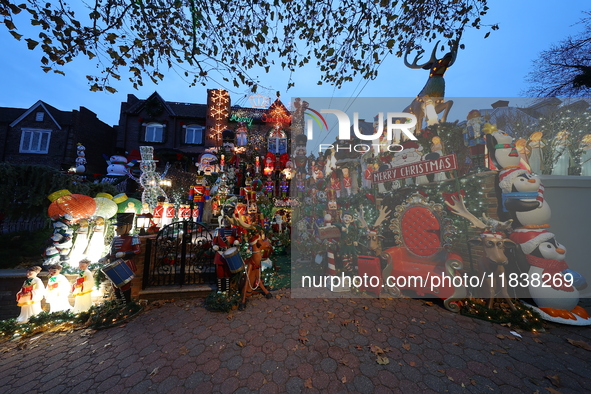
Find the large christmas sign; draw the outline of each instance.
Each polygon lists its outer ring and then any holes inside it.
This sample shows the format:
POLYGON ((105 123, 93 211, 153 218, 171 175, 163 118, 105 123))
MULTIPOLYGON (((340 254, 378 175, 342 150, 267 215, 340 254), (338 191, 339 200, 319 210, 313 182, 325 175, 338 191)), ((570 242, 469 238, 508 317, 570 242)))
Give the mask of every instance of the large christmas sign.
POLYGON ((373 183, 382 183, 402 179, 448 171, 455 170, 458 168, 456 154, 451 154, 432 160, 425 160, 406 165, 390 168, 384 171, 373 173, 373 183))

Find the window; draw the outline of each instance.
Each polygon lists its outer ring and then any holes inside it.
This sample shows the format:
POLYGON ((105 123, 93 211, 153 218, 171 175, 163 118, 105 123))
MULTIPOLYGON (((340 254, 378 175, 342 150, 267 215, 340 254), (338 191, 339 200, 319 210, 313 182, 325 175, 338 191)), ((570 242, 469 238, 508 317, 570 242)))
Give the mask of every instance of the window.
POLYGON ((162 124, 156 123, 151 123, 147 125, 146 126, 145 141, 148 142, 163 142, 163 131, 164 127, 162 124))
POLYGON ((44 119, 44 114, 46 113, 42 112, 37 112, 35 118, 36 121, 43 121, 44 119))
POLYGON ((43 154, 48 153, 49 144, 51 135, 51 130, 35 129, 23 129, 21 137, 20 152, 23 153, 38 153, 43 154))
POLYGON ((185 134, 185 143, 190 144, 203 144, 203 139, 204 129, 206 129, 202 126, 196 125, 190 125, 186 127, 185 134))

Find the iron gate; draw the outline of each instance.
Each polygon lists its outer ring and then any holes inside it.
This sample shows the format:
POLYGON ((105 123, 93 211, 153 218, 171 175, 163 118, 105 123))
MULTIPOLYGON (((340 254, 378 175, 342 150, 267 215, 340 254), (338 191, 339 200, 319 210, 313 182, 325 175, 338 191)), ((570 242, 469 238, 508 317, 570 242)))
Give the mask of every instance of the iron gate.
POLYGON ((213 261, 214 255, 212 248, 212 236, 206 227, 201 224, 188 221, 182 221, 173 223, 162 228, 155 239, 152 239, 146 254, 144 281, 143 287, 176 285, 180 286, 204 283, 215 283, 215 269, 213 261))

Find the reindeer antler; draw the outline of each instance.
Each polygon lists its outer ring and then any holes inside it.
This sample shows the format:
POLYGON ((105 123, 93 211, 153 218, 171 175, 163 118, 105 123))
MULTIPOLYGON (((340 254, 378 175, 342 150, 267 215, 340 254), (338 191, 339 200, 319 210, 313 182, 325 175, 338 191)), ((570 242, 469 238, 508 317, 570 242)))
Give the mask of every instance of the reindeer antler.
POLYGON ((381 208, 380 206, 380 211, 378 217, 375 222, 373 226, 375 228, 379 226, 380 224, 386 220, 391 212, 392 211, 387 211, 387 207, 386 206, 382 206, 381 208))
POLYGON ((482 231, 486 229, 487 226, 479 219, 467 210, 465 206, 463 198, 460 192, 457 197, 453 195, 449 196, 454 204, 452 204, 446 200, 445 203, 450 209, 454 214, 461 216, 469 220, 472 224, 472 226, 482 231))
POLYGON ((423 51, 425 50, 421 50, 416 56, 412 64, 408 63, 407 57, 411 50, 407 50, 404 57, 404 63, 408 68, 415 69, 421 69, 425 67, 430 66, 437 61, 436 52, 440 41, 438 41, 434 47, 429 61, 421 65, 417 65, 417 63, 422 56, 423 51))

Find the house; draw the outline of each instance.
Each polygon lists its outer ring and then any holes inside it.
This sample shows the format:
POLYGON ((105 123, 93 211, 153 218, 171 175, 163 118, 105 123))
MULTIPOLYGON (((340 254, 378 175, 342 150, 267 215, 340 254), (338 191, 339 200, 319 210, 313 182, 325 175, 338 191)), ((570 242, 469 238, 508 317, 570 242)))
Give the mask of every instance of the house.
POLYGON ((115 132, 114 128, 99 120, 96 114, 82 106, 79 110, 65 111, 60 110, 42 101, 38 101, 27 109, 0 107, 0 160, 13 164, 28 164, 45 165, 65 171, 74 166, 76 161, 78 142, 86 147, 86 172, 93 173, 105 173, 105 163, 102 153, 110 153, 115 141, 115 132))
POLYGON ((274 109, 273 105, 280 106, 274 102, 269 109, 231 106, 230 97, 227 91, 220 89, 208 89, 207 104, 187 103, 166 101, 156 91, 146 99, 140 99, 132 94, 128 94, 127 101, 122 103, 116 145, 119 150, 132 157, 138 154, 140 146, 153 146, 155 155, 159 161, 159 165, 168 162, 181 162, 186 171, 193 168, 203 154, 209 152, 222 145, 223 141, 222 133, 227 130, 235 131, 232 138, 236 146, 236 153, 243 153, 246 144, 240 143, 248 139, 248 146, 254 150, 248 153, 266 154, 267 148, 267 141, 270 137, 274 118, 270 115, 274 109))

